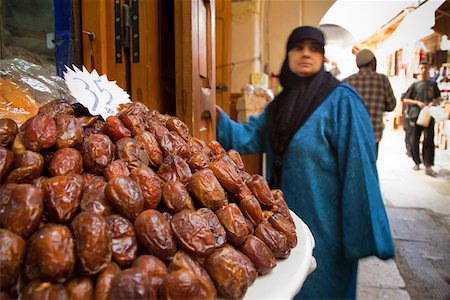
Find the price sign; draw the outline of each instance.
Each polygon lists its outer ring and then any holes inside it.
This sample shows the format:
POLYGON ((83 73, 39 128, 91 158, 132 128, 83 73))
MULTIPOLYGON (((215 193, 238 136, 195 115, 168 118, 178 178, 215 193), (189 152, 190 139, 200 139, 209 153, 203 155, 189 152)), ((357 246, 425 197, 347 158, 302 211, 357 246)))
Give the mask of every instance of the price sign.
POLYGON ((83 66, 82 71, 73 65, 71 69, 66 66, 66 72, 64 72, 64 78, 72 96, 81 104, 87 108, 92 115, 101 115, 105 120, 108 116, 115 115, 118 111, 119 105, 122 104, 131 102, 127 93, 115 83, 117 81, 109 81, 106 75, 99 76, 99 75, 95 69, 91 73, 83 66))

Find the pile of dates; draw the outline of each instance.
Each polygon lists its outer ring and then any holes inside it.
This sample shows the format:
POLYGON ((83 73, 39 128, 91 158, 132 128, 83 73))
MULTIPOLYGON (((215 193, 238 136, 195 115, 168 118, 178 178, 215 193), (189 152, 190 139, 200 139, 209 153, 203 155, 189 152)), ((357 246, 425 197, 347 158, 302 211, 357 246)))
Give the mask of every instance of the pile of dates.
POLYGON ((217 141, 205 142, 191 136, 187 125, 178 118, 150 110, 139 101, 122 107, 120 113, 103 121, 97 117, 79 113, 72 105, 58 99, 39 108, 39 113, 18 127, 12 119, 0 119, 0 269, 1 299, 214 299, 218 297, 241 299, 258 275, 268 274, 276 265, 276 259, 288 257, 297 240, 294 223, 281 190, 271 190, 263 177, 245 172, 240 153, 233 150, 226 151, 217 141))

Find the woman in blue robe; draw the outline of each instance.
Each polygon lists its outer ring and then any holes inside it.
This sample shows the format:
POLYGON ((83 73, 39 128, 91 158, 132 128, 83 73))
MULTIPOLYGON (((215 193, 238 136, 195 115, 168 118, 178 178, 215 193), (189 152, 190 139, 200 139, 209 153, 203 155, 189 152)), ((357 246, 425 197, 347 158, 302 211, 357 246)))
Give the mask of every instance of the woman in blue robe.
POLYGON ((233 148, 242 154, 267 153, 267 177, 271 187, 281 189, 290 208, 309 226, 316 243, 313 254, 317 261, 317 268, 307 278, 295 299, 354 299, 356 295, 356 284, 358 259, 374 255, 384 260, 394 257, 394 248, 387 217, 380 191, 376 165, 375 142, 368 113, 360 97, 352 87, 335 79, 323 69, 324 43, 323 33, 317 28, 305 26, 294 29, 288 40, 285 59, 280 74, 280 80, 283 90, 266 108, 262 114, 252 118, 245 124, 235 122, 219 109, 217 128, 217 139, 225 149, 233 148))

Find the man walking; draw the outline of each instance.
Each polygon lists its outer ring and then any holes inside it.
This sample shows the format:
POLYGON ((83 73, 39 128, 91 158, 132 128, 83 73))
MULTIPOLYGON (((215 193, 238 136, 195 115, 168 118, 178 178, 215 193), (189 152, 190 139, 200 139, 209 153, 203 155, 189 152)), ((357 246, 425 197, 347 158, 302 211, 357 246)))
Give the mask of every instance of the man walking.
MULTIPOLYGON (((426 60, 419 63, 420 80, 412 84, 408 90, 403 101, 404 104, 409 105, 408 114, 409 112, 410 117, 415 115, 415 119, 416 121, 420 111, 423 107, 437 105, 440 101, 440 91, 435 81, 430 80, 429 71, 429 64, 426 60)), ((423 163, 425 167, 425 172, 427 175, 435 177, 438 174, 431 168, 434 164, 435 147, 434 142, 434 120, 432 117, 429 125, 425 127, 419 125, 414 122, 411 123, 413 127, 410 141, 412 158, 415 164, 412 170, 419 170, 420 168, 421 159, 419 149, 420 139, 423 131, 422 153, 423 163)))
POLYGON ((378 146, 383 134, 384 126, 383 116, 385 111, 393 111, 396 105, 396 100, 390 83, 386 75, 378 73, 376 71, 377 62, 374 53, 368 49, 361 49, 356 55, 356 63, 360 71, 342 80, 354 87, 361 96, 370 115, 372 126, 374 131, 377 154, 378 156, 378 146))

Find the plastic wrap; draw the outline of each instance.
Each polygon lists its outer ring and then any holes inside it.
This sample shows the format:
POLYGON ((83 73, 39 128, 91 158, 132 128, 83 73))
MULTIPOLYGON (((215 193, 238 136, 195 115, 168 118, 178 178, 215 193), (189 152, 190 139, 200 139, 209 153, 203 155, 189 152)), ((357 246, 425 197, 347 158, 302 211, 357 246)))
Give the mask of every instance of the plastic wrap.
POLYGON ((18 58, 0 60, 0 118, 10 118, 16 121, 16 123, 21 124, 34 115, 39 107, 53 100, 59 99, 63 99, 73 104, 77 101, 71 95, 63 79, 55 75, 51 74, 43 67, 18 58))

